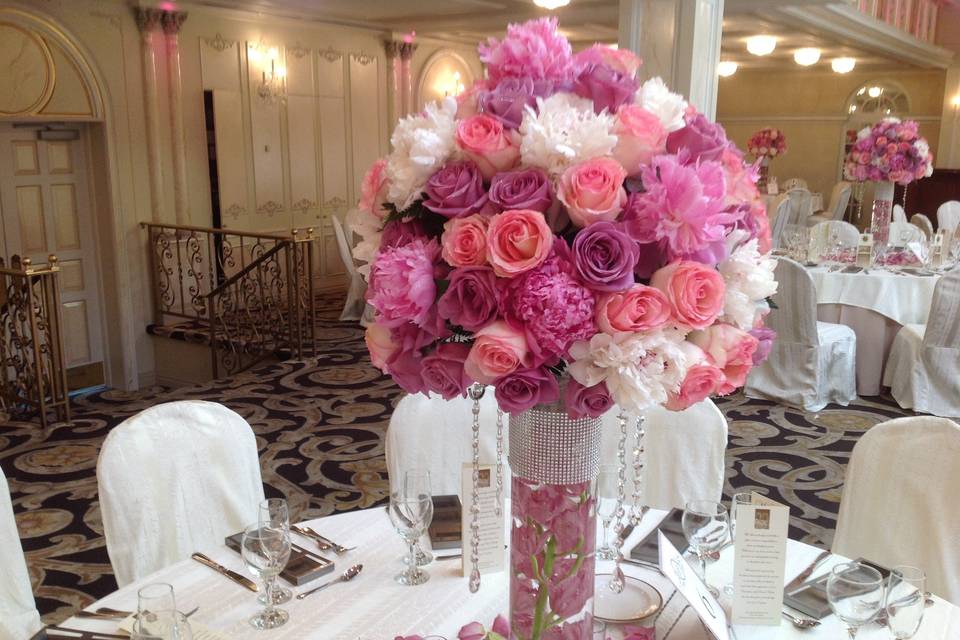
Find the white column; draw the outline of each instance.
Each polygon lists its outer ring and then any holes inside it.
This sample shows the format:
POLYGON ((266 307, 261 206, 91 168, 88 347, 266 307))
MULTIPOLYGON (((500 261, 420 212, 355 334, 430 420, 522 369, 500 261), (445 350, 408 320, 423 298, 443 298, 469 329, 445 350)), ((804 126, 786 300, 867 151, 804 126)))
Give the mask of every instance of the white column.
POLYGON ((161 19, 166 42, 169 95, 169 104, 172 146, 175 220, 178 225, 190 225, 191 221, 188 208, 187 183, 183 113, 181 72, 178 33, 187 16, 186 12, 165 11, 161 19))
POLYGON ((662 77, 670 88, 686 96, 690 102, 712 120, 715 116, 718 84, 717 67, 719 63, 724 0, 620 0, 619 27, 619 45, 636 53, 644 60, 640 73, 643 80, 658 76, 662 77))
POLYGON ((136 20, 141 33, 142 73, 143 71, 146 136, 148 169, 149 176, 151 216, 154 222, 164 222, 163 177, 159 144, 159 126, 158 85, 156 67, 155 39, 161 19, 162 11, 155 9, 135 8, 136 20))
POLYGON ((387 75, 388 121, 388 127, 391 134, 398 120, 403 114, 402 80, 400 62, 400 51, 401 41, 387 40, 384 44, 388 64, 387 75))
POLYGON ((960 169, 960 103, 960 66, 955 65, 948 70, 946 76, 943 108, 942 112, 939 141, 934 159, 934 165, 938 168, 960 169))
POLYGON ((411 64, 412 57, 418 45, 411 42, 402 42, 400 45, 400 69, 402 85, 403 109, 403 115, 407 115, 416 111, 411 64))

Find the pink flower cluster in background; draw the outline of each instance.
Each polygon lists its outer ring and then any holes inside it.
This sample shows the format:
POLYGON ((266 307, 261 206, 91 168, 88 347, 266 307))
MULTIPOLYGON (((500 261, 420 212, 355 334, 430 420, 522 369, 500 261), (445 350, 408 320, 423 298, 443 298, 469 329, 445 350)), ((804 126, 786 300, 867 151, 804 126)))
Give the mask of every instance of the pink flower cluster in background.
POLYGON ((869 181, 876 182, 892 182, 904 185, 933 174, 933 157, 927 141, 919 135, 918 124, 914 121, 901 121, 895 118, 887 118, 861 130, 846 159, 844 172, 847 179, 859 182, 869 181))
POLYGON ((772 158, 786 154, 787 146, 786 139, 782 131, 776 128, 770 127, 766 127, 755 132, 748 141, 747 146, 748 152, 756 158, 772 158))
POLYGON ((597 45, 575 54, 552 18, 510 26, 504 39, 491 39, 479 48, 488 76, 457 98, 431 104, 396 124, 390 156, 377 162, 362 182, 362 198, 350 219, 353 230, 363 237, 354 254, 369 275, 368 300, 377 312, 366 336, 373 363, 410 393, 436 393, 447 399, 464 395, 470 383, 493 384, 500 408, 515 414, 543 402, 563 401, 571 417, 599 416, 616 404, 635 413, 656 405, 679 410, 712 395, 729 393, 741 385, 754 362, 768 299, 775 291, 767 216, 756 187, 757 173, 722 130, 656 79, 641 84, 636 78, 640 62, 631 52, 597 45))

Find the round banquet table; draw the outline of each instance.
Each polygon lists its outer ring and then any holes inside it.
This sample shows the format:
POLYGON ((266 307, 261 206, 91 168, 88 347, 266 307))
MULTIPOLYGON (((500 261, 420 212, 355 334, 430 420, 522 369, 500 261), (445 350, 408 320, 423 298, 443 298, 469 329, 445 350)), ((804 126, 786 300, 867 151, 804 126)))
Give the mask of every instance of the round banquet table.
MULTIPOLYGON (((384 508, 376 508, 317 519, 305 524, 345 546, 357 545, 357 549, 336 558, 337 574, 354 563, 363 563, 365 569, 353 580, 281 606, 290 613, 290 621, 278 630, 255 631, 246 620, 258 610, 256 595, 193 560, 182 561, 125 587, 88 607, 91 612, 102 605, 131 611, 136 609, 138 588, 148 583, 167 582, 173 585, 179 610, 188 611, 199 605, 199 610, 190 618, 195 640, 280 640, 388 640, 398 635, 438 634, 452 640, 462 625, 475 620, 488 626, 498 613, 507 613, 508 583, 506 572, 484 575, 479 593, 470 594, 458 560, 438 560, 426 567, 431 579, 424 585, 409 588, 395 583, 392 577, 402 569, 400 558, 405 548, 392 528, 384 508)), ((674 591, 667 579, 654 570, 625 564, 624 571, 657 587, 667 603, 656 622, 658 640, 708 640, 707 632, 680 595, 670 598, 674 591)), ((833 640, 847 636, 834 616, 828 616, 816 629, 800 631, 784 620, 778 627, 734 627, 736 640, 833 640)), ((943 640, 960 638, 960 608, 935 597, 936 603, 925 610, 924 622, 914 640, 943 640)), ((786 582, 800 574, 820 553, 819 549, 791 540, 787 546, 786 582)), ((728 546, 708 569, 708 582, 719 587, 731 581, 734 549, 728 546)), ((625 543, 625 549, 637 544, 665 518, 667 511, 650 510, 625 543)), ((240 556, 224 546, 201 550, 223 565, 246 575, 240 556)), ((117 621, 71 618, 61 626, 109 633, 116 630, 117 621)), ((864 640, 889 639, 888 631, 876 625, 868 625, 857 635, 864 640)), ((619 628, 609 624, 604 637, 622 639, 619 628)), ((818 574, 843 559, 836 555, 823 564, 818 574)), ((293 591, 308 590, 330 578, 326 576, 293 591)), ((598 561, 598 572, 610 571, 612 562, 598 561)), ((295 535, 295 542, 314 550, 307 539, 295 535)), ((639 624, 649 627, 651 620, 639 624)))
POLYGON ((820 321, 846 325, 853 329, 857 338, 856 363, 856 383, 858 396, 875 396, 880 394, 884 369, 894 337, 904 324, 926 324, 938 275, 919 275, 915 272, 892 271, 877 269, 849 273, 824 266, 808 268, 815 284, 818 304, 817 315, 820 321))

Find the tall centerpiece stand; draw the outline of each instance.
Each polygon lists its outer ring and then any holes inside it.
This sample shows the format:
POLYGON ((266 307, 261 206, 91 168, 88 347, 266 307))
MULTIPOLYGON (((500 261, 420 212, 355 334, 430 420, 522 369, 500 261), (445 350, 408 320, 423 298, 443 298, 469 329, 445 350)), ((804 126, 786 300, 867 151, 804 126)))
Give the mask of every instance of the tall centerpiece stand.
POLYGON ((874 263, 879 262, 885 254, 889 240, 889 229, 892 218, 892 212, 895 184, 891 182, 883 182, 877 184, 875 188, 870 230, 873 240, 873 254, 872 258, 874 263))

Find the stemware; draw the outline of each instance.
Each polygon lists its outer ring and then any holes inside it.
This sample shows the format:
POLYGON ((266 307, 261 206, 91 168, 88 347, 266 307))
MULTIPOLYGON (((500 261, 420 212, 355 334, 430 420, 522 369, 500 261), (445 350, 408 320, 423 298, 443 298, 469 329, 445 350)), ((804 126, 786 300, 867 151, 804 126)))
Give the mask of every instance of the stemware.
MULTIPOLYGON (((737 492, 732 497, 729 512, 730 542, 735 544, 736 517, 738 505, 748 505, 752 504, 752 492, 737 492)), ((730 595, 734 594, 734 588, 732 583, 728 583, 723 587, 724 592, 730 595)))
MULTIPOLYGON (((424 495, 432 499, 431 484, 430 475, 429 471, 420 469, 411 469, 404 472, 403 485, 403 497, 409 499, 416 498, 424 495)), ((431 552, 424 550, 422 540, 428 538, 422 535, 415 545, 415 555, 417 566, 425 566, 429 564, 435 559, 431 552)), ((403 562, 408 562, 409 558, 405 556, 403 562)))
POLYGON ((166 583, 147 584, 138 591, 138 607, 131 637, 135 640, 192 640, 192 631, 185 617, 177 611, 173 587, 166 583))
POLYGON ((835 615, 847 626, 849 637, 854 639, 861 625, 871 621, 880 610, 884 599, 884 586, 881 574, 875 568, 856 562, 850 562, 835 565, 828 578, 826 588, 828 602, 835 615))
POLYGON ((596 552, 597 558, 610 560, 616 558, 616 551, 611 545, 609 539, 609 529, 617 510, 618 477, 618 467, 614 465, 601 465, 596 481, 596 513, 601 520, 603 532, 602 545, 596 552))
MULTIPOLYGON (((258 519, 260 526, 284 530, 289 538, 290 524, 288 501, 282 498, 271 498, 263 501, 259 504, 259 515, 258 519)), ((292 599, 292 591, 279 583, 278 574, 274 574, 271 578, 272 583, 270 591, 274 605, 286 603, 292 599)), ((266 604, 266 590, 258 596, 258 601, 262 604, 266 604)))
POLYGON ((254 628, 262 630, 280 627, 288 621, 289 613, 274 606, 272 592, 273 578, 283 569, 289 558, 291 544, 289 530, 265 526, 259 523, 247 527, 243 534, 241 544, 243 559, 249 571, 256 577, 260 577, 263 582, 266 592, 265 609, 250 618, 249 622, 254 628))
POLYGON ((432 520, 433 514, 433 503, 429 496, 422 495, 417 497, 407 498, 400 492, 393 492, 390 499, 389 516, 396 530, 408 547, 407 568, 395 577, 396 582, 404 585, 411 586, 422 584, 429 580, 429 575, 416 564, 415 548, 417 540, 423 535, 432 520))
MULTIPOLYGON (((730 525, 727 510, 722 504, 714 501, 698 500, 687 502, 682 518, 682 527, 690 547, 696 554, 698 558, 701 577, 706 585, 706 560, 708 555, 717 550, 727 541, 730 533, 730 525)), ((711 593, 716 597, 719 593, 714 587, 707 585, 711 593)))
POLYGON ((886 600, 887 625, 894 637, 898 639, 908 639, 913 637, 918 630, 922 621, 925 608, 925 574, 920 568, 904 565, 898 565, 893 568, 888 579, 888 586, 886 600))

